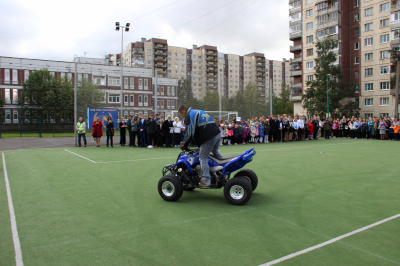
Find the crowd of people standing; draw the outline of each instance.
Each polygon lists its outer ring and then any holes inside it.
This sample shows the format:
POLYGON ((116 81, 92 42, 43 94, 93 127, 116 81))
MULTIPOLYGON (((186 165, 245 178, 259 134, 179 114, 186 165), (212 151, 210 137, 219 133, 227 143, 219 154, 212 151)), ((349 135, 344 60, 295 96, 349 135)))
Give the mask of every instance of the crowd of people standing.
MULTIPOLYGON (((253 143, 267 143, 316 140, 320 136, 326 139, 337 138, 399 140, 399 129, 400 123, 397 118, 392 119, 384 117, 379 119, 375 117, 371 117, 367 119, 353 117, 349 118, 344 117, 335 119, 329 118, 320 120, 316 117, 309 119, 305 116, 298 116, 275 115, 266 117, 256 117, 246 120, 237 120, 235 117, 232 121, 228 121, 213 119, 219 128, 221 136, 221 145, 235 145, 253 143)), ((119 144, 122 146, 156 148, 165 148, 179 147, 184 137, 186 130, 184 122, 176 117, 172 120, 171 116, 167 116, 164 121, 159 114, 147 116, 138 114, 132 117, 128 116, 126 120, 122 118, 118 125, 120 132, 120 139, 119 144)), ((111 117, 108 117, 106 125, 107 147, 113 147, 114 123, 111 117)), ((97 142, 99 148, 103 124, 97 118, 92 125, 93 128, 92 135, 97 142)))

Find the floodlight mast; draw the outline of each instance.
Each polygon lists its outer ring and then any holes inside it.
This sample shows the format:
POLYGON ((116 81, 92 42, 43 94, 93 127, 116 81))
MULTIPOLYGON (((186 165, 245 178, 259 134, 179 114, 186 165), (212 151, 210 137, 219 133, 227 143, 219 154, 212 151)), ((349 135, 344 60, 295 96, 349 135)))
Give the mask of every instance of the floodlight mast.
MULTIPOLYGON (((121 55, 120 59, 121 71, 120 85, 121 85, 120 99, 121 103, 121 111, 120 122, 122 119, 123 116, 124 118, 123 109, 123 105, 124 101, 123 94, 123 85, 124 87, 123 80, 123 34, 124 30, 121 30, 121 55)), ((115 25, 116 26, 115 30, 118 31, 121 29, 125 29, 126 32, 129 32, 130 23, 126 23, 126 26, 120 26, 120 22, 116 22, 115 25)))

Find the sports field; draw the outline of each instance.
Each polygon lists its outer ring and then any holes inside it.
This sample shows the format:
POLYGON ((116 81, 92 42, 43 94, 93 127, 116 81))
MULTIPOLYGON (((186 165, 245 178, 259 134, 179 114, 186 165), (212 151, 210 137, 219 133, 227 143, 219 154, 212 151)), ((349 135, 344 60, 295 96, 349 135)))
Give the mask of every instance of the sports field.
MULTIPOLYGON (((255 146, 257 153, 248 167, 257 173, 260 183, 245 206, 230 206, 223 197, 223 190, 196 190, 184 193, 179 202, 166 202, 158 195, 157 186, 163 166, 176 160, 179 149, 146 149, 123 147, 56 148, 4 151, 4 155, 24 265, 261 265, 289 255, 280 265, 400 265, 400 216, 400 183, 399 142, 371 140, 331 139, 289 143, 224 146, 220 149, 223 155, 235 155, 255 146), (382 221, 370 227, 366 226, 382 221)), ((1 164, 0 201, 0 265, 16 265, 15 253, 12 234, 3 164, 1 164)))

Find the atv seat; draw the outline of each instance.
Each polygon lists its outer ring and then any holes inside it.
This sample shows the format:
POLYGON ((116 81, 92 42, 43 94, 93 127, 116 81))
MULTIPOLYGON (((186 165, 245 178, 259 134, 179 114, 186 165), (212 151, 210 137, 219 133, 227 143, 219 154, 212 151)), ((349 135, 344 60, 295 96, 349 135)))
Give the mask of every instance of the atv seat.
POLYGON ((220 164, 224 164, 230 161, 235 158, 240 156, 241 155, 237 155, 226 157, 221 157, 217 158, 211 155, 209 155, 209 159, 210 158, 216 162, 216 163, 220 164))

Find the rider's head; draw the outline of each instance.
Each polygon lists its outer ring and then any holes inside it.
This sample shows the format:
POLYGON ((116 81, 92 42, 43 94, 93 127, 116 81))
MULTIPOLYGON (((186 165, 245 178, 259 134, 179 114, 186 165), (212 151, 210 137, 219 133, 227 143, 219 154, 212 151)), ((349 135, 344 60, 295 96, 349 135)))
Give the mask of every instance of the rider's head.
POLYGON ((182 116, 185 117, 188 107, 185 105, 180 105, 178 109, 178 113, 182 116))

